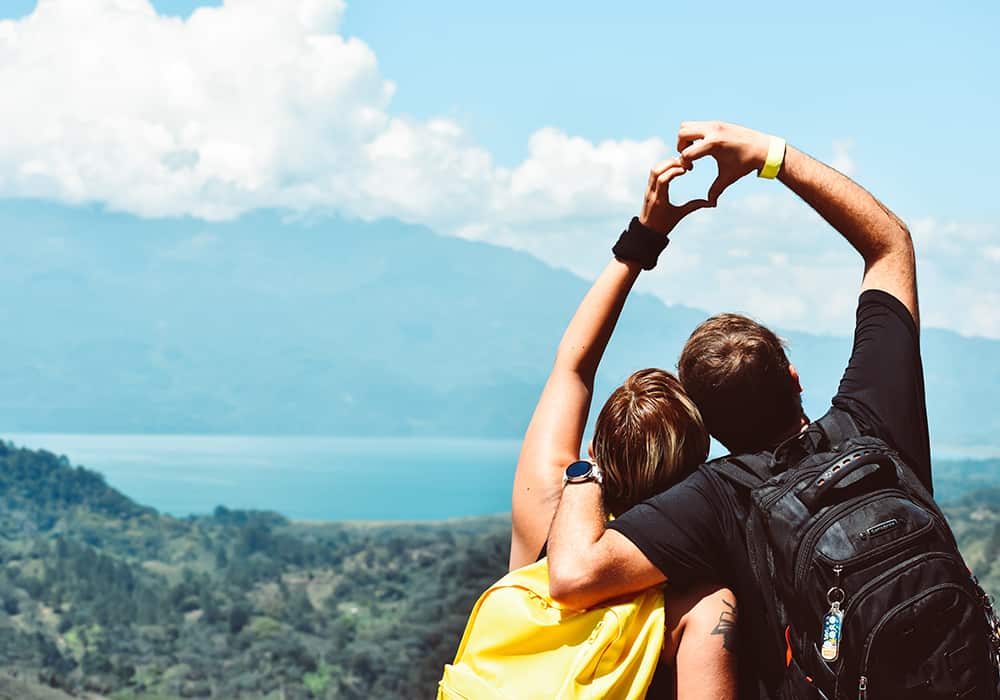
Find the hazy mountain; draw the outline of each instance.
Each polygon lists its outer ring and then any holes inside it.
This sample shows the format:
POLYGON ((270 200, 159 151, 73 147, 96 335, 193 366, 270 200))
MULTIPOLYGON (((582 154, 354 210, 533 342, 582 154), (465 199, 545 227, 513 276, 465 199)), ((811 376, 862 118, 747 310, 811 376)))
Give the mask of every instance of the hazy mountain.
MULTIPOLYGON (((517 436, 523 430, 565 324, 588 285, 583 280, 515 251, 444 237, 399 222, 289 221, 274 213, 258 213, 230 223, 143 219, 86 208, 9 201, 0 203, 0 235, 5 253, 0 262, 0 317, 6 337, 0 349, 0 428, 10 431, 292 433, 373 435, 406 434, 517 436)), ((1000 384, 1000 342, 926 329, 923 339, 933 439, 940 444, 994 443, 1000 418, 992 400, 1000 384)), ((684 338, 705 313, 666 305, 646 294, 631 298, 600 377, 599 393, 605 394, 632 369, 655 365, 672 367, 684 338)), ((825 408, 849 354, 849 339, 786 333, 805 383, 807 409, 816 414, 825 408)))

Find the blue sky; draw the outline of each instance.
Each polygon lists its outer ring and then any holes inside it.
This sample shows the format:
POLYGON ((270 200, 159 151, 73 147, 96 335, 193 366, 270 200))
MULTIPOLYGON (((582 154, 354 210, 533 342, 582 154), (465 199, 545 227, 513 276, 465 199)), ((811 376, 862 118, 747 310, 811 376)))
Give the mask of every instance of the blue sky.
MULTIPOLYGON (((933 215, 953 208, 970 217, 1000 217, 1000 171, 1000 138, 983 144, 984 129, 1000 121, 1000 90, 996 87, 1000 56, 996 41, 1000 3, 869 2, 815 3, 787 2, 724 2, 711 5, 644 0, 627 3, 513 0, 502 4, 433 0, 413 4, 396 0, 360 0, 348 4, 341 32, 361 38, 375 50, 383 74, 398 84, 393 108, 421 119, 444 115, 462 122, 504 164, 513 166, 526 155, 529 135, 541 126, 555 126, 593 141, 627 137, 639 139, 668 132, 684 119, 717 119, 743 123, 785 135, 819 157, 828 156, 832 139, 853 141, 856 161, 865 166, 869 187, 918 215, 933 215), (926 171, 929 176, 900 183, 897 173, 926 171)), ((195 7, 223 4, 185 0, 158 0, 152 4, 162 13, 187 17, 195 7)), ((34 1, 14 0, 27 11, 34 1)))
MULTIPOLYGON (((684 119, 723 119, 777 134, 858 179, 910 222, 917 243, 926 322, 965 333, 1000 337, 1000 175, 1000 142, 993 131, 1000 118, 995 31, 1000 15, 998 3, 711 3, 468 2, 353 0, 233 0, 191 17, 199 2, 161 0, 43 0, 42 4, 16 0, 0 5, 9 21, 0 24, 0 85, 12 106, 0 118, 0 200, 27 197, 74 203, 94 202, 143 217, 182 216, 227 220, 259 207, 370 218, 393 217, 444 233, 517 248, 590 278, 607 258, 607 243, 637 207, 647 168, 672 150, 676 126, 684 119)), ((735 308, 786 326, 828 333, 849 329, 858 274, 857 258, 807 210, 775 184, 746 181, 728 191, 719 209, 686 221, 668 261, 642 285, 665 300, 712 310, 735 308)), ((678 183, 679 194, 694 196, 711 180, 710 163, 678 183)))
MULTIPOLYGON (((739 122, 782 134, 819 156, 826 156, 833 139, 849 139, 873 189, 894 194, 893 200, 916 209, 956 209, 971 217, 1000 216, 1000 176, 995 166, 1000 156, 1000 139, 990 138, 989 125, 1000 122, 999 55, 996 39, 1000 10, 998 3, 867 2, 817 3, 785 2, 720 2, 711 4, 638 1, 626 3, 512 0, 503 4, 433 0, 415 3, 392 0, 355 0, 347 4, 340 33, 360 38, 375 51, 382 74, 397 84, 393 110, 423 119, 443 115, 460 121, 502 164, 514 165, 526 155, 529 135, 541 126, 553 126, 592 140, 647 137, 668 133, 683 119, 719 119, 739 122), (899 183, 899 173, 922 172, 928 176, 899 183)), ((223 4, 190 0, 155 0, 152 4, 162 14, 186 17, 197 7, 223 4)), ((32 11, 37 0, 8 0, 0 6, 0 17, 20 17, 32 11)))
POLYGON ((678 3, 666 2, 545 2, 466 3, 440 0, 406 3, 377 0, 350 3, 345 16, 344 33, 361 37, 377 51, 382 71, 399 85, 394 108, 420 116, 446 113, 462 121, 507 164, 524 157, 529 133, 547 124, 593 140, 646 137, 671 131, 683 119, 717 119, 740 122, 785 135, 820 157, 828 154, 832 139, 853 139, 856 159, 873 188, 909 208, 936 207, 958 209, 970 216, 1000 215, 998 162, 1000 139, 988 137, 989 124, 1000 122, 996 29, 1000 24, 1000 3, 845 2, 841 3, 755 2, 678 3), (900 173, 927 171, 927 177, 898 182, 900 173))
MULTIPOLYGON (((159 0, 151 4, 161 13, 181 17, 188 17, 196 8, 204 6, 220 6, 223 2, 200 2, 196 0, 159 0)), ((37 4, 37 0, 5 0, 0 9, 0 18, 19 18, 29 14, 34 10, 37 4)))

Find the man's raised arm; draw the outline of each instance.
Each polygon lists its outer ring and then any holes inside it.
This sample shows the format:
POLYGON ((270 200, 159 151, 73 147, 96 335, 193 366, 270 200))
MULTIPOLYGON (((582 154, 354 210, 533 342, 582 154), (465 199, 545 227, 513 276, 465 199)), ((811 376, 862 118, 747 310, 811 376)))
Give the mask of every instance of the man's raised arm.
MULTIPOLYGON (((787 145, 778 179, 805 201, 850 242, 864 259, 866 266, 861 290, 882 289, 901 301, 919 325, 914 252, 908 229, 901 220, 865 189, 841 173, 792 147, 787 145)), ((725 188, 742 177, 763 167, 767 159, 771 137, 744 127, 717 122, 683 122, 678 133, 678 146, 686 165, 709 154, 718 161, 719 175, 709 192, 709 200, 714 204, 725 188)))

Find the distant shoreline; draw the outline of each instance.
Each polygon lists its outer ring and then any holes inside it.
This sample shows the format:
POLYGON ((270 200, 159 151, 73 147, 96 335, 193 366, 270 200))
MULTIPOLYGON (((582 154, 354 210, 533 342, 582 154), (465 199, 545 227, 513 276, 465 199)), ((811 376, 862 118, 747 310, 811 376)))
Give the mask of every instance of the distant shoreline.
MULTIPOLYGON (((304 436, 63 433, 0 433, 0 438, 15 445, 65 456, 71 464, 100 474, 109 485, 135 501, 177 518, 211 515, 219 504, 233 510, 273 512, 303 527, 332 523, 366 526, 457 522, 464 518, 508 517, 511 486, 520 448, 520 439, 409 437, 384 438, 304 436)), ((970 490, 1000 486, 1000 446, 944 446, 934 454, 935 492, 942 503, 956 501, 970 490)))
MULTIPOLYGON (((374 441, 410 442, 427 444, 442 443, 486 443, 507 444, 520 441, 521 437, 486 436, 406 435, 346 435, 302 433, 200 433, 114 432, 56 432, 6 431, 0 430, 0 439, 13 443, 18 446, 29 446, 35 449, 46 449, 42 441, 49 438, 58 442, 77 439, 106 441, 117 438, 127 439, 146 438, 157 441, 168 440, 256 440, 347 441, 360 443, 374 441)), ((953 461, 1000 459, 1000 445, 962 444, 943 443, 936 445, 932 444, 932 459, 953 461)))
MULTIPOLYGON (((376 436, 303 434, 182 433, 134 433, 14 432, 0 431, 0 439, 20 446, 60 453, 59 448, 47 447, 47 443, 57 446, 61 444, 82 442, 107 444, 114 441, 143 439, 162 444, 173 442, 211 442, 216 441, 277 442, 281 441, 332 442, 363 444, 375 442, 432 446, 436 444, 459 444, 508 446, 520 442, 521 437, 420 436, 398 435, 376 436)), ((962 445, 946 444, 932 445, 932 459, 936 461, 981 461, 1000 459, 1000 445, 962 445)))

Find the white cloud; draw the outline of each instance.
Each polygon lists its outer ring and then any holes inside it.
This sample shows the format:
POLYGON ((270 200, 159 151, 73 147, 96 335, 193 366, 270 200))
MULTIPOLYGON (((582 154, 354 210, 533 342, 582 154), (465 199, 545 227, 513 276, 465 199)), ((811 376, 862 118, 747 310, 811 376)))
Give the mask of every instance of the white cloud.
POLYGON ((190 215, 207 219, 227 219, 257 207, 281 207, 296 210, 334 209, 360 217, 392 216, 466 234, 500 223, 557 220, 566 215, 603 216, 639 198, 646 168, 666 149, 661 141, 590 143, 547 128, 531 136, 528 159, 513 169, 497 168, 488 152, 471 142, 458 124, 442 118, 415 122, 389 113, 394 86, 380 75, 375 54, 361 41, 337 34, 344 4, 338 0, 229 0, 221 7, 200 8, 187 21, 158 15, 147 0, 41 0, 30 17, 0 23, 0 86, 6 98, 0 121, 0 195, 44 197, 73 202, 96 201, 143 216, 190 215))
POLYGON ((644 287, 670 303, 678 303, 715 312, 725 310, 741 312, 785 328, 842 334, 850 333, 862 267, 861 260, 847 243, 794 195, 776 183, 751 180, 740 185, 758 192, 728 202, 720 201, 719 209, 697 212, 672 235, 674 242, 655 273, 642 280, 644 287), (674 257, 681 252, 706 262, 695 268, 674 257))
MULTIPOLYGON (((337 33, 345 4, 339 0, 227 0, 222 7, 201 8, 186 20, 158 15, 147 0, 41 0, 30 17, 0 23, 0 86, 6 102, 0 113, 0 196, 48 198, 71 202, 95 202, 148 217, 185 215, 222 220, 262 206, 315 212, 334 211, 365 218, 388 216, 429 226, 441 232, 522 249, 585 276, 593 276, 608 257, 609 244, 640 203, 648 168, 674 149, 665 139, 619 140, 594 143, 549 127, 531 135, 525 161, 504 169, 452 119, 413 120, 391 112, 394 85, 380 74, 376 54, 363 42, 337 33)), ((656 273, 643 277, 642 286, 669 301, 712 310, 738 309, 786 327, 843 333, 850 325, 862 266, 850 247, 801 202, 778 185, 749 178, 726 193, 718 210, 699 212, 684 224, 656 273)), ((996 228, 926 221, 915 223, 925 316, 931 324, 1000 337, 999 290, 991 268, 1000 258, 996 228), (945 307, 942 299, 962 300, 959 313, 945 307)), ((833 165, 845 173, 855 172, 850 139, 832 143, 833 165)), ((198 255, 212 242, 199 240, 173 254, 198 255)))
POLYGON ((513 221, 561 220, 567 218, 604 218, 610 211, 635 209, 641 201, 645 180, 650 168, 671 150, 659 138, 642 141, 606 141, 595 145, 584 139, 570 137, 555 129, 542 129, 530 137, 528 159, 509 173, 503 173, 507 185, 498 201, 496 214, 513 221))
POLYGON ((0 146, 0 191, 8 195, 51 197, 74 202, 98 199, 115 208, 150 216, 189 214, 205 218, 228 218, 255 206, 312 206, 318 189, 340 198, 351 185, 344 172, 363 158, 362 147, 388 128, 386 110, 393 86, 379 77, 375 56, 365 44, 334 34, 343 3, 275 0, 235 0, 220 8, 200 8, 188 21, 158 16, 146 0, 41 0, 33 14, 21 20, 0 22, 0 83, 5 95, 0 146))
MULTIPOLYGON (((727 203, 721 202, 718 209, 695 213, 671 236, 674 241, 655 272, 640 279, 642 287, 667 301, 714 311, 730 310, 744 312, 780 327, 844 335, 851 331, 863 266, 861 259, 845 240, 789 191, 779 186, 727 203), (677 255, 707 261, 695 267, 677 255)), ((916 249, 922 320, 925 326, 947 328, 965 334, 1000 338, 1000 278, 997 274, 1000 226, 923 219, 909 222, 916 249)), ((749 180, 746 188, 770 188, 771 184, 749 180)))
POLYGON ((1000 278, 997 274, 997 264, 1000 260, 1000 226, 988 224, 976 224, 921 219, 909 223, 918 253, 918 276, 921 292, 922 315, 927 325, 952 329, 968 335, 983 335, 1000 339, 1000 278))
POLYGON ((854 142, 851 138, 833 141, 833 158, 830 164, 836 169, 848 176, 854 175, 856 171, 856 166, 854 161, 850 155, 850 149, 854 147, 854 142))

